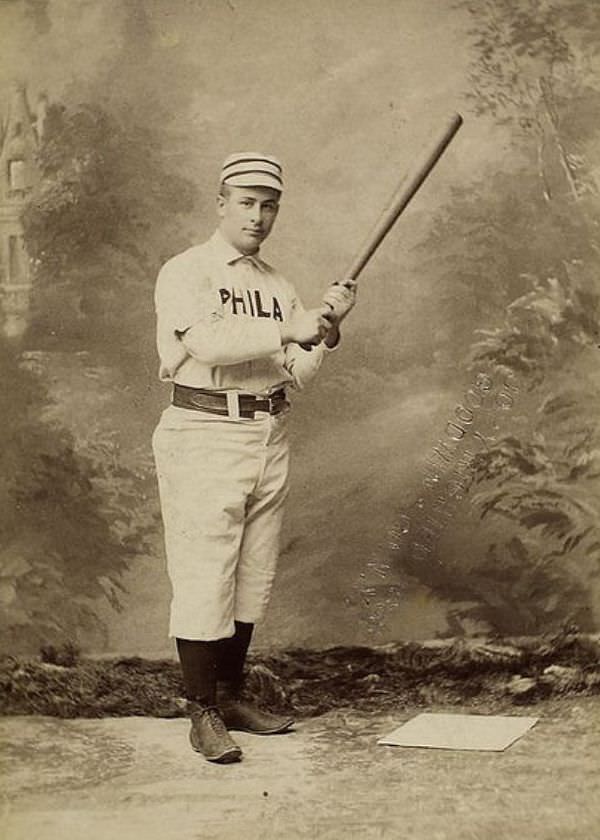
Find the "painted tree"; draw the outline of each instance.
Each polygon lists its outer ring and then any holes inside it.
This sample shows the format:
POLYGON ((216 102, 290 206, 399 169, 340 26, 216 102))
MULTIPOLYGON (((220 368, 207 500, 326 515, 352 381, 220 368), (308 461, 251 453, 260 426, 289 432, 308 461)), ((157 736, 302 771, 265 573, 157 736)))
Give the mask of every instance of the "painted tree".
POLYGON ((88 348, 117 361, 125 355, 128 364, 139 352, 138 338, 148 332, 152 316, 152 287, 160 261, 183 239, 177 231, 180 216, 193 208, 195 190, 181 177, 172 173, 163 165, 160 141, 148 130, 123 121, 97 105, 85 104, 67 108, 56 104, 49 108, 39 156, 42 179, 24 214, 25 238, 35 269, 34 318, 30 340, 64 348, 68 345, 88 348))
POLYGON ((597 34, 600 28, 600 8, 583 0, 501 0, 484 0, 480 3, 461 2, 456 5, 468 8, 472 22, 471 34, 477 54, 471 71, 472 90, 469 96, 477 115, 491 115, 500 124, 509 126, 516 140, 526 148, 530 145, 534 154, 542 193, 546 201, 567 196, 576 201, 592 187, 582 158, 583 148, 594 135, 594 120, 589 117, 600 109, 597 84, 598 56, 597 34))
POLYGON ((571 619, 589 629, 595 624, 589 600, 600 572, 600 451, 597 352, 600 317, 600 296, 597 284, 598 260, 597 221, 600 206, 589 149, 596 132, 594 115, 600 107, 600 91, 594 74, 599 52, 590 32, 600 33, 600 8, 574 0, 559 4, 530 0, 524 3, 490 4, 473 12, 480 53, 473 94, 481 109, 518 127, 535 166, 548 218, 556 221, 553 246, 563 258, 551 271, 528 274, 529 290, 510 305, 503 325, 482 334, 473 347, 473 364, 488 363, 514 372, 530 391, 526 404, 531 416, 518 435, 503 436, 479 459, 474 499, 483 521, 494 515, 507 523, 507 538, 490 544, 480 570, 504 567, 497 560, 502 554, 520 575, 504 593, 517 611, 524 596, 531 599, 529 622, 522 620, 528 631, 571 619))
POLYGON ((593 611, 600 573, 600 511, 598 350, 600 311, 597 221, 600 204, 594 176, 594 147, 600 91, 597 79, 600 7, 576 0, 553 3, 540 0, 459 3, 471 13, 473 48, 470 99, 475 115, 494 121, 508 131, 515 161, 512 169, 484 180, 467 198, 452 201, 442 213, 431 240, 437 254, 454 253, 454 260, 441 263, 477 296, 477 282, 492 296, 489 327, 479 331, 467 357, 471 373, 489 369, 496 376, 511 375, 520 385, 517 409, 498 423, 473 461, 471 504, 458 513, 437 546, 437 562, 410 566, 410 572, 461 604, 455 610, 459 625, 472 618, 502 632, 541 632, 573 621, 588 631, 598 623, 593 611), (492 287, 483 285, 491 273, 492 287))
MULTIPOLYGON (((85 439, 65 426, 67 420, 53 403, 46 381, 51 358, 71 359, 69 377, 79 367, 94 382, 105 368, 110 371, 111 393, 100 394, 99 411, 110 396, 126 387, 130 401, 143 400, 147 361, 151 356, 152 290, 156 271, 168 248, 177 248, 177 214, 191 210, 195 198, 193 188, 163 165, 159 141, 151 133, 97 105, 53 106, 49 109, 39 160, 42 178, 24 213, 25 236, 35 271, 33 322, 18 355, 16 348, 2 347, 0 366, 5 384, 3 468, 0 544, 3 572, 0 584, 5 638, 17 647, 79 639, 81 631, 101 633, 94 605, 104 598, 118 609, 123 574, 136 557, 148 550, 148 540, 156 530, 156 507, 143 499, 148 485, 147 466, 138 453, 122 451, 118 428, 99 424, 85 439)), ((80 393, 81 400, 99 399, 99 395, 80 393)))

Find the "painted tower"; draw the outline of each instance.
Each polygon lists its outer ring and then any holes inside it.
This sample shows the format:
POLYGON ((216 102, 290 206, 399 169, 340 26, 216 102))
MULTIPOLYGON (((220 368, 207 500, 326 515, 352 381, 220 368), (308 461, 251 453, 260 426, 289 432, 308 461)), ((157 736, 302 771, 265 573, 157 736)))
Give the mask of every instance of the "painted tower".
POLYGON ((14 84, 8 110, 0 132, 0 301, 1 329, 8 338, 18 338, 26 329, 32 283, 32 275, 29 261, 24 245, 21 215, 29 195, 39 176, 35 161, 35 154, 42 130, 45 111, 45 101, 41 100, 39 112, 35 118, 30 111, 24 85, 14 84))

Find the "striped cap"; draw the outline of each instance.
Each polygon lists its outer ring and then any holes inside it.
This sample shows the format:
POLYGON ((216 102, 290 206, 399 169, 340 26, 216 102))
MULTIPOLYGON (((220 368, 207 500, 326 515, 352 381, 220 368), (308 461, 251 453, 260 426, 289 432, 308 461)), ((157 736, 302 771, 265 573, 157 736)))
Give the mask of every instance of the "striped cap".
POLYGON ((282 192, 283 188, 282 171, 281 163, 273 156, 250 152, 240 152, 231 155, 224 161, 221 172, 221 183, 226 183, 232 186, 261 186, 268 187, 282 192))

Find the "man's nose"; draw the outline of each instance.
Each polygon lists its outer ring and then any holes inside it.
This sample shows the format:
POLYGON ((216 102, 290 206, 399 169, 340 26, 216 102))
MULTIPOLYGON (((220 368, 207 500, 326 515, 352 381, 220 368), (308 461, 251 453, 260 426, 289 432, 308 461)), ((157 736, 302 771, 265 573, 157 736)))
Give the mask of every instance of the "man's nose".
POLYGON ((254 205, 251 209, 250 216, 252 223, 262 223, 263 213, 262 209, 259 205, 254 205))

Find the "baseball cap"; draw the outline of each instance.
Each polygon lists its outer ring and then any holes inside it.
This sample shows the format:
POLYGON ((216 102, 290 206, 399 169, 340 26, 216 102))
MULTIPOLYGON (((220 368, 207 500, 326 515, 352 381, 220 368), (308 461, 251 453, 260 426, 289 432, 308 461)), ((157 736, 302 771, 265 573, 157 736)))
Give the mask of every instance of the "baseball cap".
POLYGON ((220 181, 232 186, 262 186, 271 188, 282 192, 283 188, 282 171, 282 166, 278 159, 270 155, 253 152, 238 152, 227 157, 222 166, 220 181))

